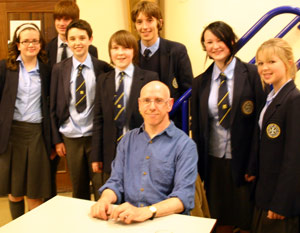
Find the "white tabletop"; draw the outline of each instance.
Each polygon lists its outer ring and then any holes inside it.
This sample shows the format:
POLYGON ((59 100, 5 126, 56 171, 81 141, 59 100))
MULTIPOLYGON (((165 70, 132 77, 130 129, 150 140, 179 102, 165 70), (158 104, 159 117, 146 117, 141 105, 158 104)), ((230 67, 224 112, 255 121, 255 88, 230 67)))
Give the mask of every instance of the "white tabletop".
POLYGON ((78 233, 95 232, 108 233, 112 232, 133 233, 156 233, 160 232, 171 233, 181 233, 185 232, 192 233, 210 233, 216 221, 215 219, 204 218, 175 214, 169 216, 157 218, 153 220, 148 220, 142 223, 135 223, 128 225, 110 220, 109 221, 105 221, 93 218, 89 216, 90 207, 95 203, 90 201, 67 197, 57 196, 22 216, 0 228, 0 233, 72 233, 78 233))

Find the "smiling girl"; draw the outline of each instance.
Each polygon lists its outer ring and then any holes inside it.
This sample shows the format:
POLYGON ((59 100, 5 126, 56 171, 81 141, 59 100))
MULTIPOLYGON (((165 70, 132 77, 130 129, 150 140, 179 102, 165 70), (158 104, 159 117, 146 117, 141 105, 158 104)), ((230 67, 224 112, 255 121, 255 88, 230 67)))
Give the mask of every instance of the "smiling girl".
POLYGON ((193 138, 197 144, 199 156, 198 169, 200 175, 204 182, 207 193, 207 197, 212 218, 217 218, 217 232, 233 232, 235 226, 240 228, 242 233, 250 230, 252 211, 252 204, 250 201, 250 184, 245 180, 246 170, 248 163, 250 153, 253 131, 255 125, 257 113, 257 109, 264 103, 265 97, 256 67, 241 61, 235 55, 237 46, 236 41, 236 36, 230 26, 223 22, 219 21, 212 23, 205 28, 201 37, 201 43, 209 58, 213 60, 213 64, 202 74, 197 77, 193 80, 192 93, 192 128, 193 138))
POLYGON ((8 194, 9 202, 12 218, 15 219, 24 213, 24 196, 27 196, 28 208, 30 210, 41 204, 43 199, 50 196, 50 170, 49 157, 51 152, 50 133, 49 104, 49 90, 50 70, 46 63, 45 42, 38 27, 35 24, 27 23, 18 27, 15 32, 13 41, 9 46, 9 54, 8 59, 0 62, 0 169, 0 195, 4 195, 8 194))
POLYGON ((255 196, 255 203, 256 207, 254 213, 253 232, 276 233, 299 233, 300 197, 300 139, 299 135, 300 129, 300 93, 294 84, 294 80, 296 76, 296 68, 292 50, 288 43, 281 39, 275 38, 264 42, 259 48, 256 54, 256 60, 258 71, 263 83, 273 85, 273 89, 269 94, 265 105, 260 114, 259 122, 260 136, 258 150, 258 156, 252 157, 252 160, 258 160, 253 164, 258 164, 258 168, 252 167, 252 170, 258 171, 256 175, 257 181, 255 196))

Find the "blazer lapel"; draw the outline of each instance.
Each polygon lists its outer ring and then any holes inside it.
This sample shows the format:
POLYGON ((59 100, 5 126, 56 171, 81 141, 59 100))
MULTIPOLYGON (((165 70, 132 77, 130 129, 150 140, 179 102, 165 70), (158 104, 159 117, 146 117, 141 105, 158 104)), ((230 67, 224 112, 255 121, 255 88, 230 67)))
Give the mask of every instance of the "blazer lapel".
POLYGON ((240 96, 242 95, 244 84, 247 78, 247 71, 243 65, 242 65, 241 61, 236 58, 236 63, 234 71, 234 84, 233 91, 232 106, 230 120, 230 124, 232 124, 234 120, 235 115, 238 113, 239 104, 240 100, 240 96))
POLYGON ((199 106, 201 110, 201 117, 204 121, 203 124, 204 126, 208 126, 208 102, 210 91, 211 81, 212 71, 213 65, 211 65, 206 73, 205 72, 202 78, 206 82, 204 86, 203 93, 200 98, 200 106, 199 106))
POLYGON ((104 77, 102 90, 103 90, 104 101, 108 101, 109 104, 105 104, 106 107, 108 112, 112 113, 112 116, 115 116, 113 115, 114 109, 113 104, 114 104, 115 86, 115 72, 114 70, 110 72, 104 77))
POLYGON ((142 83, 143 85, 143 80, 144 78, 142 74, 141 75, 142 71, 136 66, 134 66, 134 70, 133 77, 130 94, 128 101, 126 104, 126 115, 127 123, 129 122, 133 111, 135 106, 136 106, 136 102, 139 96, 139 91, 141 88, 142 83))
POLYGON ((277 109, 281 104, 285 97, 291 90, 295 88, 295 85, 293 81, 291 81, 285 85, 280 91, 277 96, 276 96, 272 102, 268 107, 264 115, 262 126, 263 128, 265 125, 273 115, 275 113, 277 109))
POLYGON ((10 89, 9 87, 10 92, 11 100, 13 104, 14 107, 16 99, 17 94, 19 79, 19 67, 17 71, 12 71, 7 69, 7 77, 9 77, 10 78, 5 80, 8 81, 9 79, 10 85, 9 83, 10 89))
POLYGON ((163 38, 160 38, 159 52, 160 60, 160 71, 159 75, 160 81, 165 82, 163 83, 168 83, 169 72, 170 66, 170 53, 169 48, 166 42, 163 38))
POLYGON ((61 67, 60 75, 62 75, 64 91, 67 102, 68 104, 70 101, 70 81, 71 77, 72 63, 72 58, 73 57, 69 58, 62 63, 60 69, 61 67))

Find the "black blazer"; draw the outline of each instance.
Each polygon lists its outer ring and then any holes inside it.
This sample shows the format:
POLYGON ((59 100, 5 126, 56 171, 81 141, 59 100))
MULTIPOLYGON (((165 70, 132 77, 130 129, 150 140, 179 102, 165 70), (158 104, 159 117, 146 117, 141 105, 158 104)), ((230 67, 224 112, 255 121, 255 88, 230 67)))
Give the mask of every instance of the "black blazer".
MULTIPOLYGON (((62 124, 67 120, 70 114, 69 112, 70 96, 71 96, 70 91, 70 82, 72 66, 72 56, 59 63, 57 63, 53 66, 51 78, 50 103, 50 109, 51 123, 52 135, 53 143, 56 144, 62 142, 61 134, 59 133, 59 129, 62 124)), ((95 75, 97 82, 99 74, 104 73, 102 72, 107 72, 113 69, 109 64, 96 58, 91 56, 94 68, 95 75)))
MULTIPOLYGON (((232 108, 230 118, 231 145, 232 149, 232 170, 233 178, 236 184, 240 185, 244 183, 244 177, 247 169, 254 127, 256 122, 258 110, 265 100, 266 94, 263 90, 259 75, 258 75, 256 66, 245 63, 237 59, 234 74, 234 82, 232 108)), ((197 144, 199 157, 198 164, 198 170, 201 177, 206 182, 208 178, 209 154, 208 154, 210 134, 209 130, 210 126, 210 122, 208 112, 208 100, 210 92, 211 80, 213 69, 213 63, 205 72, 193 80, 192 93, 192 137, 197 144)))
MULTIPOLYGON (((0 63, 0 154, 5 152, 8 144, 11 127, 13 119, 14 111, 18 88, 19 78, 19 68, 15 71, 10 70, 6 68, 6 61, 2 60, 0 63)), ((42 123, 42 131, 47 153, 50 155, 51 151, 51 135, 50 128, 49 99, 49 92, 51 71, 50 67, 42 62, 38 61, 41 81, 41 97, 42 123)))
MULTIPOLYGON (((160 64, 159 79, 169 87, 171 92, 171 96, 176 100, 186 91, 192 86, 193 75, 192 70, 191 63, 187 51, 186 47, 182 44, 177 42, 171 41, 161 38, 160 37, 159 54, 160 64)), ((138 42, 139 46, 141 46, 140 41, 138 42)), ((139 51, 139 56, 142 56, 139 51)))
MULTIPOLYGON (((47 44, 45 50, 47 51, 48 57, 48 61, 50 66, 53 67, 54 64, 57 63, 57 49, 58 49, 57 45, 58 41, 58 37, 55 37, 47 44)), ((89 48, 89 53, 93 56, 97 58, 98 58, 98 53, 97 48, 92 45, 90 45, 89 48)))
MULTIPOLYGON (((114 120, 114 106, 113 102, 115 91, 115 72, 114 70, 107 73, 100 75, 96 91, 94 115, 92 145, 92 162, 98 161, 103 162, 104 171, 110 173, 111 169, 111 163, 115 157, 117 142, 117 131, 114 120)), ((138 110, 138 98, 142 87, 147 83, 154 80, 158 80, 158 75, 154 72, 143 70, 135 66, 130 95, 126 108, 126 125, 131 129, 138 127, 144 122, 138 110)))
POLYGON ((251 158, 252 171, 259 171, 255 174, 257 180, 255 197, 256 205, 265 210, 270 210, 286 217, 300 216, 300 138, 299 134, 300 130, 300 93, 292 80, 284 86, 268 107, 264 115, 262 126, 260 141, 254 147, 258 147, 258 154, 254 154, 251 158), (254 165, 258 167, 256 169, 254 165))

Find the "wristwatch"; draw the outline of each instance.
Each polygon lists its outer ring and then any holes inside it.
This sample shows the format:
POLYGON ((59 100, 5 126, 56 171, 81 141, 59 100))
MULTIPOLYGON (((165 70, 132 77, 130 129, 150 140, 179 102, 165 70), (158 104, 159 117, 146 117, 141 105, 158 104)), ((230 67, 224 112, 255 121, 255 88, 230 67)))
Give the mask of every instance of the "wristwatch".
POLYGON ((157 211, 157 208, 155 206, 151 205, 152 206, 148 206, 149 210, 152 212, 152 216, 148 219, 153 220, 156 215, 157 211))

